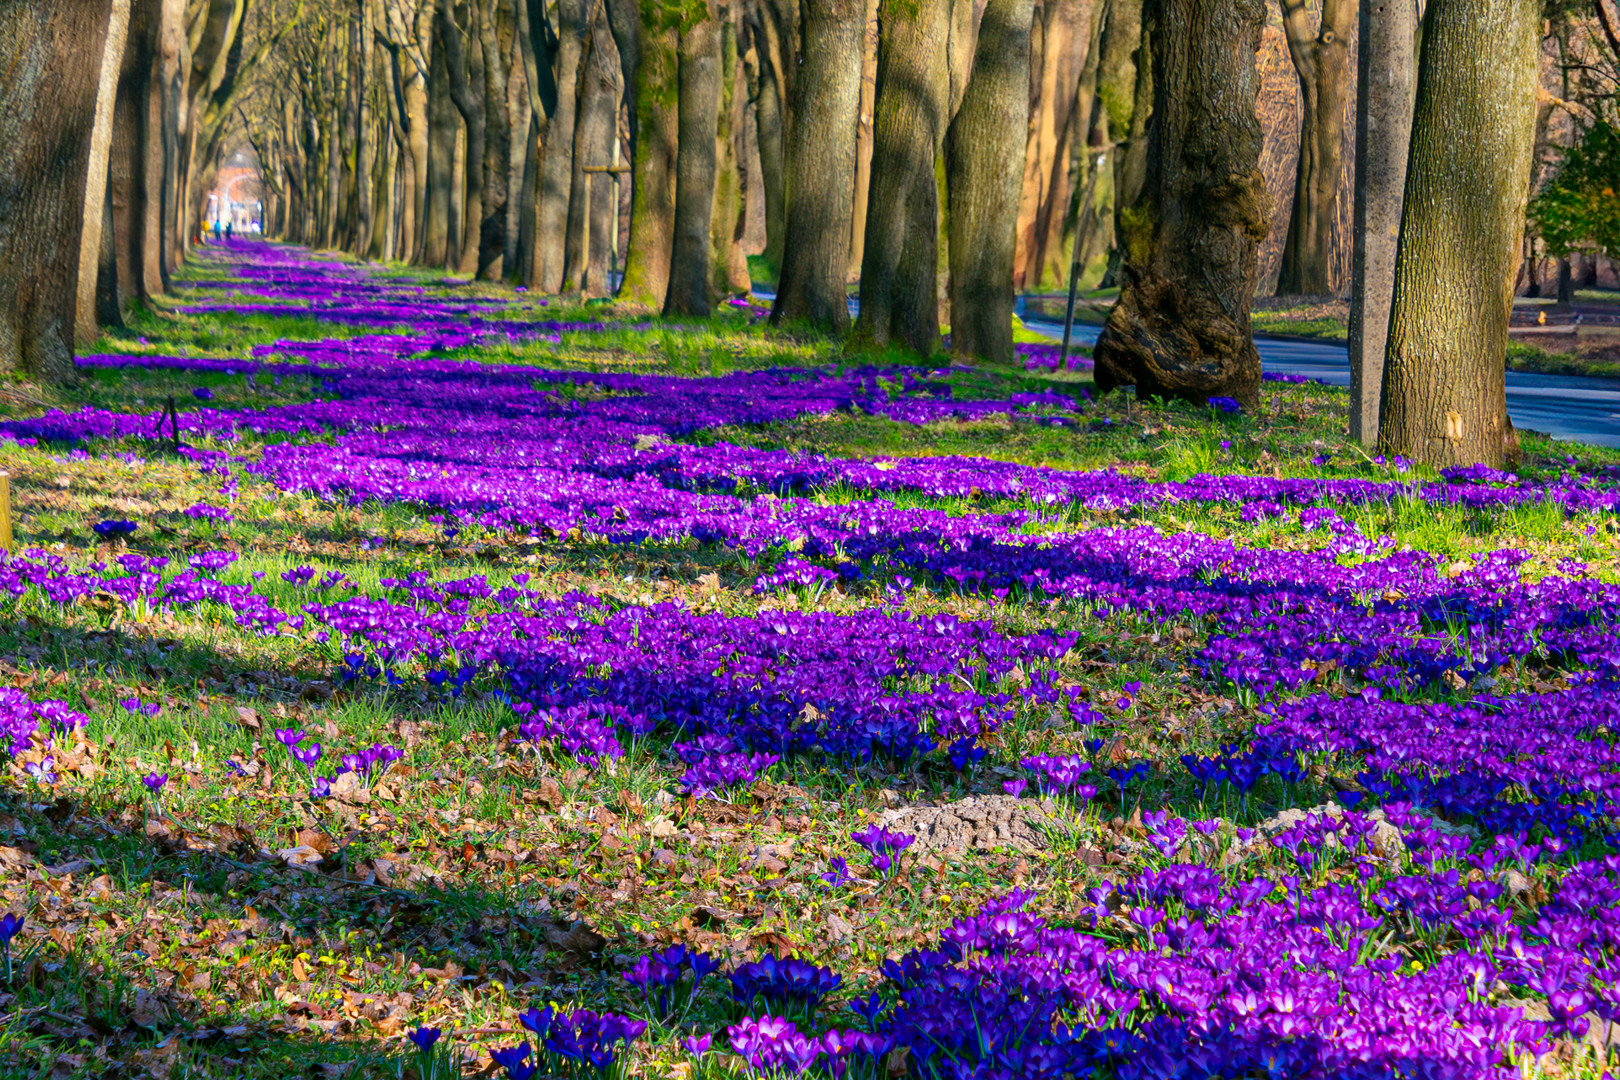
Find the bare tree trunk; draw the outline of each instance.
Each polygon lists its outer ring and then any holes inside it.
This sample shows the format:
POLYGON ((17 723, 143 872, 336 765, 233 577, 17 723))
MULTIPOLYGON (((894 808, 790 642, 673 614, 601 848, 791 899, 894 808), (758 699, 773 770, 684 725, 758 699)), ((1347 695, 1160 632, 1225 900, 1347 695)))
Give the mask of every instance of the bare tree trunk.
POLYGON ((427 116, 429 139, 427 166, 428 191, 423 230, 422 264, 433 267, 447 266, 450 252, 451 194, 454 183, 459 179, 453 169, 459 118, 450 94, 442 34, 436 33, 432 47, 427 116))
POLYGON ((741 249, 738 229, 741 206, 740 178, 736 148, 736 134, 742 117, 743 95, 736 94, 739 71, 736 7, 727 7, 721 15, 720 72, 720 96, 716 137, 716 173, 711 231, 711 264, 714 273, 713 288, 716 295, 746 295, 750 285, 745 257, 741 249))
POLYGON ((1255 115, 1257 77, 1255 59, 1265 21, 1263 0, 1240 0, 1212 6, 1197 0, 1149 0, 1146 12, 1155 93, 1149 125, 1147 175, 1141 200, 1121 211, 1122 291, 1094 351, 1098 389, 1134 384, 1139 396, 1179 397, 1201 402, 1212 396, 1230 396, 1251 408, 1257 406, 1261 367, 1252 339, 1249 316, 1255 284, 1258 245, 1266 234, 1269 201, 1258 163, 1263 137, 1255 115))
POLYGON ((480 227, 477 254, 477 274, 481 280, 498 281, 503 277, 506 247, 512 127, 512 119, 508 101, 508 76, 504 43, 512 41, 505 19, 509 0, 479 0, 476 24, 483 63, 485 130, 483 154, 483 215, 480 227))
POLYGON ((1505 408, 1505 352, 1534 138, 1538 48, 1542 6, 1538 0, 1431 0, 1426 11, 1386 357, 1378 445, 1385 454, 1402 454, 1436 466, 1500 463, 1517 454, 1517 440, 1505 408))
POLYGON ((0 371, 24 371, 51 381, 65 380, 73 375, 72 346, 92 129, 96 119, 98 86, 111 5, 106 2, 63 3, 19 0, 0 7, 0 175, 0 267, 0 371))
POLYGON ((953 352, 1004 364, 1012 363, 1013 274, 1021 175, 1007 164, 1018 159, 1028 125, 1032 5, 1025 0, 988 0, 983 11, 972 72, 961 106, 947 133, 946 152, 950 208, 950 315, 953 352))
POLYGON ((114 108, 130 21, 130 0, 111 0, 99 58, 94 117, 90 131, 83 202, 80 208, 81 221, 74 332, 76 347, 91 348, 101 335, 98 317, 98 290, 103 250, 103 226, 108 215, 107 191, 114 108))
POLYGON ((927 357, 938 345, 938 197, 936 162, 944 131, 949 89, 945 45, 949 29, 950 0, 882 0, 879 13, 882 25, 874 116, 874 150, 860 288, 860 311, 855 332, 865 342, 880 346, 896 341, 927 357))
MULTIPOLYGON (((116 96, 108 174, 118 306, 121 313, 134 303, 148 298, 146 227, 147 203, 157 192, 148 186, 149 143, 153 137, 150 121, 153 117, 152 71, 160 13, 158 0, 134 0, 116 96)), ((150 260, 155 271, 156 258, 150 260)))
POLYGON ((585 166, 600 168, 611 165, 623 88, 617 49, 604 12, 599 11, 590 30, 589 55, 583 65, 580 103, 577 114, 574 153, 575 187, 571 195, 568 233, 565 243, 565 283, 588 297, 610 296, 609 263, 614 240, 611 234, 613 203, 617 191, 613 175, 601 172, 584 173, 585 166), (581 214, 575 217, 575 202, 581 214))
POLYGON ((440 34, 446 42, 447 75, 452 99, 462 117, 466 130, 465 150, 463 154, 464 189, 458 244, 460 273, 473 274, 479 270, 480 230, 484 217, 484 169, 486 134, 484 68, 479 35, 467 32, 459 25, 453 7, 461 8, 475 22, 479 17, 475 7, 446 0, 440 18, 440 34))
POLYGON ((1358 102, 1352 294, 1348 339, 1351 368, 1350 435, 1368 448, 1376 445, 1384 362, 1407 165, 1415 71, 1415 3, 1361 0, 1358 63, 1358 102))
POLYGON ((766 229, 766 245, 762 257, 774 273, 780 270, 786 233, 786 207, 785 124, 783 90, 775 69, 768 59, 770 51, 765 34, 756 19, 753 36, 757 61, 757 88, 755 95, 756 134, 764 194, 766 229))
MULTIPOLYGON (((629 243, 620 293, 621 300, 662 309, 669 282, 675 213, 678 124, 677 110, 669 106, 678 93, 678 32, 662 26, 664 15, 656 0, 640 0, 638 54, 634 69, 633 181, 629 243)), ((620 41, 621 55, 626 45, 620 41)))
POLYGON ((557 110, 550 123, 545 158, 542 168, 538 231, 539 288, 546 293, 557 293, 562 287, 565 274, 567 228, 574 170, 575 132, 581 59, 584 53, 588 11, 585 0, 558 0, 559 45, 557 71, 557 110))
POLYGON ((1357 6, 1355 0, 1322 0, 1319 26, 1313 31, 1305 0, 1281 0, 1285 35, 1299 81, 1303 111, 1294 198, 1277 289, 1278 295, 1328 295, 1331 291, 1331 234, 1342 170, 1343 113, 1349 86, 1349 43, 1357 6))
POLYGON ((706 316, 710 313, 713 270, 711 236, 716 184, 716 142, 721 85, 721 33, 714 0, 707 0, 706 16, 681 29, 678 48, 679 82, 675 210, 669 277, 663 309, 664 316, 706 316))
POLYGON ((354 240, 356 252, 363 254, 370 250, 375 228, 375 213, 373 177, 376 159, 375 124, 371 87, 376 75, 376 63, 373 28, 375 21, 374 5, 378 0, 361 0, 361 30, 358 50, 363 83, 358 89, 356 132, 356 224, 354 240))
POLYGON ((856 138, 856 157, 849 257, 847 263, 846 282, 858 279, 863 257, 873 146, 873 114, 875 103, 877 56, 879 36, 878 9, 879 0, 866 0, 865 20, 863 29, 860 97, 856 138))
POLYGON ((856 159, 856 135, 861 93, 861 58, 866 27, 866 0, 802 0, 803 63, 795 79, 794 123, 787 153, 787 224, 778 291, 771 315, 773 325, 796 319, 840 333, 849 326, 847 295, 848 243, 853 217, 853 179, 856 159))

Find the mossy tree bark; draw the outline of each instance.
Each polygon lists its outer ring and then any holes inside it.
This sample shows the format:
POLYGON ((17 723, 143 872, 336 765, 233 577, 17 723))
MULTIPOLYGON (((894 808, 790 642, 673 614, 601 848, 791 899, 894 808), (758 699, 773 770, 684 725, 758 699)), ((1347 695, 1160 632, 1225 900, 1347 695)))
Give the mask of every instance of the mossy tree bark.
POLYGON ((483 216, 479 231, 477 262, 478 275, 481 280, 498 281, 503 277, 508 246, 508 206, 512 157, 513 118, 508 99, 508 58, 516 24, 506 0, 480 0, 476 18, 483 62, 486 129, 483 162, 483 216))
POLYGON ((1263 0, 1233 0, 1215 5, 1198 0, 1147 0, 1145 31, 1150 37, 1154 95, 1147 135, 1146 176, 1140 199, 1121 211, 1122 290, 1094 351, 1099 390, 1134 384, 1139 396, 1176 397, 1201 402, 1212 396, 1230 396, 1251 407, 1257 404, 1261 367, 1249 327, 1259 245, 1266 234, 1269 202, 1258 164, 1263 136, 1255 113, 1257 77, 1255 59, 1265 21, 1263 0))
MULTIPOLYGON (((157 0, 134 0, 119 79, 113 121, 108 180, 118 304, 123 313, 134 301, 148 299, 146 205, 159 194, 148 186, 148 144, 155 136, 150 121, 154 118, 152 78, 160 10, 157 0)), ((156 252, 150 260, 155 270, 156 252)), ((154 284, 161 281, 154 272, 154 284)))
POLYGON ((0 370, 25 372, 53 381, 72 377, 72 344, 92 128, 96 117, 98 85, 111 6, 108 0, 61 3, 56 0, 17 0, 0 7, 0 223, 0 370))
POLYGON ((668 285, 662 312, 666 315, 706 317, 710 312, 713 269, 711 229, 714 209, 718 116, 721 93, 721 31, 714 0, 707 0, 700 17, 691 17, 680 29, 678 51, 677 149, 674 216, 668 285))
POLYGON ((750 285, 745 256, 740 244, 741 194, 737 144, 743 118, 746 92, 738 93, 741 67, 738 61, 737 4, 722 8, 720 67, 721 86, 716 137, 716 175, 711 235, 713 286, 716 295, 747 295, 750 285))
POLYGON ((953 352, 1007 365, 1012 361, 1013 276, 1022 175, 1008 164, 1019 160, 1028 126, 1032 5, 1026 0, 987 0, 980 25, 973 68, 961 105, 947 133, 946 152, 949 204, 950 316, 953 352))
POLYGON ((794 122, 787 152, 787 221, 778 291, 771 315, 773 324, 795 319, 841 333, 849 325, 846 283, 854 199, 852 180, 856 164, 856 138, 861 94, 862 54, 866 23, 866 0, 802 0, 803 62, 795 80, 794 122))
MULTIPOLYGON (((675 212, 675 180, 678 145, 678 80, 679 74, 677 13, 667 12, 658 0, 640 0, 634 71, 634 114, 630 234, 620 299, 654 308, 662 308, 669 283, 675 212)), ((625 52, 625 41, 620 40, 621 55, 625 52)))
POLYGON ((936 162, 944 131, 949 89, 946 44, 949 31, 950 0, 882 0, 879 17, 881 26, 874 116, 873 157, 860 286, 860 311, 855 332, 862 342, 872 345, 901 344, 927 357, 938 346, 938 197, 936 162))
POLYGON ((1290 54, 1298 76, 1303 109, 1294 198, 1277 289, 1277 295, 1329 295, 1334 289, 1329 275, 1332 260, 1331 235, 1342 168, 1342 148, 1345 100, 1349 89, 1349 48, 1351 29, 1357 13, 1357 0, 1322 0, 1318 25, 1313 29, 1305 0, 1282 0, 1283 24, 1290 54))
POLYGON ((1505 352, 1534 141, 1538 46, 1542 7, 1539 0, 1431 0, 1426 11, 1384 374, 1378 445, 1385 454, 1400 454, 1437 466, 1499 464, 1517 453, 1517 441, 1505 407, 1505 352))

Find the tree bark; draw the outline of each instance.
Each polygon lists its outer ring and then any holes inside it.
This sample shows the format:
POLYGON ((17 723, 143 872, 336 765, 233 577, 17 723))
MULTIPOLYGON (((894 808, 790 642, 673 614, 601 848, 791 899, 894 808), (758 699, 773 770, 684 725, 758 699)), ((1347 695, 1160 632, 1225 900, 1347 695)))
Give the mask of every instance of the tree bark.
POLYGON ((150 122, 153 115, 152 71, 159 17, 159 0, 134 0, 115 104, 108 177, 108 193, 112 217, 112 241, 119 313, 149 296, 146 272, 146 203, 157 192, 148 186, 148 144, 152 137, 150 122))
POLYGON ((130 20, 130 0, 112 0, 104 32, 97 77, 95 111, 90 133, 83 202, 80 208, 81 222, 74 333, 76 348, 92 348, 100 335, 98 297, 103 251, 103 227, 108 215, 108 176, 114 110, 130 20))
POLYGON ((481 280, 499 281, 503 276, 507 243, 507 219, 510 182, 512 121, 508 100, 508 74, 504 44, 511 41, 510 30, 504 24, 508 0, 478 0, 477 24, 483 66, 485 129, 483 157, 483 212, 477 254, 477 275, 481 280))
POLYGON ((671 106, 678 96, 678 31, 673 21, 679 13, 667 12, 658 0, 637 0, 640 21, 636 44, 638 55, 634 70, 633 182, 629 242, 620 294, 621 300, 661 310, 669 284, 675 212, 678 126, 677 109, 671 106))
POLYGON ((361 26, 358 54, 363 83, 357 95, 356 139, 355 250, 362 255, 370 251, 375 231, 375 208, 373 179, 376 162, 375 122, 371 85, 376 73, 376 64, 373 28, 376 21, 374 6, 378 0, 361 0, 361 26))
POLYGON ((1415 73, 1415 4, 1407 0, 1361 0, 1358 63, 1357 132, 1352 289, 1348 341, 1351 368, 1350 435, 1367 448, 1376 445, 1384 362, 1407 165, 1415 73))
POLYGON ((1327 295, 1331 293, 1331 234, 1342 170, 1343 115, 1349 80, 1348 60, 1351 26, 1357 10, 1356 0, 1322 0, 1319 25, 1313 32, 1305 0, 1282 0, 1284 32, 1299 81, 1303 111, 1293 204, 1277 289, 1277 295, 1327 295))
POLYGON ((451 97, 465 124, 464 176, 457 272, 474 275, 479 271, 480 231, 484 216, 484 169, 486 134, 484 71, 478 34, 463 31, 453 8, 461 8, 472 21, 480 18, 475 7, 452 0, 444 0, 440 22, 440 34, 446 45, 447 74, 451 97))
POLYGON ((1257 406, 1261 367, 1249 327, 1259 242, 1266 236, 1269 201, 1258 163, 1263 136, 1254 112, 1258 78, 1255 61, 1266 16, 1262 0, 1209 4, 1196 0, 1149 0, 1146 10, 1154 88, 1143 197, 1121 211, 1122 290, 1094 351, 1097 385, 1102 392, 1133 383, 1139 396, 1179 397, 1198 402, 1225 395, 1250 408, 1257 406))
POLYGON ((866 27, 866 0, 802 0, 803 63, 795 79, 794 123, 787 153, 787 223, 777 295, 770 318, 773 324, 796 319, 838 333, 848 328, 847 273, 853 213, 856 140, 861 94, 861 63, 866 27))
POLYGON ((845 282, 858 280, 860 269, 864 256, 865 227, 867 214, 873 146, 873 113, 875 106, 877 55, 879 37, 878 0, 867 0, 863 33, 861 68, 861 86, 856 139, 856 158, 853 189, 853 206, 849 255, 845 282))
POLYGON ((760 172, 764 195, 766 242, 762 257, 773 272, 779 271, 786 234, 786 187, 784 102, 780 82, 767 58, 768 50, 765 35, 756 22, 752 34, 755 46, 757 81, 755 97, 756 138, 760 160, 760 172))
POLYGON ((435 33, 432 47, 428 104, 429 143, 428 162, 428 197, 423 230, 422 264, 433 267, 447 266, 450 253, 451 190, 456 179, 453 168, 459 118, 451 99, 442 33, 435 33))
POLYGON ((562 288, 566 261, 565 244, 572 189, 580 64, 584 53, 588 11, 585 0, 558 0, 559 45, 557 71, 557 108, 549 126, 542 172, 537 243, 539 265, 538 284, 542 291, 555 294, 562 288))
POLYGON ((575 134, 574 166, 578 187, 571 196, 569 230, 565 246, 565 282, 588 297, 610 296, 609 265, 614 239, 611 234, 613 205, 617 190, 614 175, 600 172, 584 173, 585 166, 601 167, 611 165, 618 136, 618 113, 624 91, 617 49, 604 12, 599 12, 589 34, 590 57, 584 65, 575 134), (579 201, 581 213, 576 225, 573 203, 579 201))
POLYGON ((73 376, 72 347, 90 147, 110 4, 106 2, 63 3, 20 0, 0 6, 0 209, 0 331, 0 371, 22 371, 53 382, 73 376))
POLYGON ((739 76, 737 20, 734 7, 722 11, 720 29, 720 95, 716 139, 716 173, 711 231, 711 265, 713 269, 713 290, 716 296, 746 295, 751 287, 746 262, 740 241, 741 190, 736 137, 740 129, 745 95, 736 93, 739 76))
POLYGON ((1013 274, 1021 175, 1007 164, 1018 159, 1028 124, 1032 6, 1027 0, 987 0, 981 21, 972 71, 963 100, 946 136, 946 154, 949 195, 950 316, 953 352, 1004 364, 1012 363, 1013 274))
POLYGON ((1505 353, 1534 138, 1538 48, 1542 6, 1538 0, 1431 0, 1426 11, 1385 366, 1378 446, 1385 454, 1402 454, 1436 466, 1500 463, 1517 454, 1517 442, 1505 408, 1505 353))
POLYGON ((874 116, 874 149, 856 331, 861 341, 878 346, 899 343, 927 357, 938 345, 938 198, 936 162, 944 131, 949 86, 945 50, 949 21, 949 0, 882 0, 880 11, 881 33, 874 116))
POLYGON ((678 121, 674 225, 668 285, 663 306, 663 315, 705 317, 710 314, 713 266, 711 238, 716 182, 716 142, 721 85, 721 31, 714 0, 707 0, 706 14, 680 29, 678 52, 678 121))

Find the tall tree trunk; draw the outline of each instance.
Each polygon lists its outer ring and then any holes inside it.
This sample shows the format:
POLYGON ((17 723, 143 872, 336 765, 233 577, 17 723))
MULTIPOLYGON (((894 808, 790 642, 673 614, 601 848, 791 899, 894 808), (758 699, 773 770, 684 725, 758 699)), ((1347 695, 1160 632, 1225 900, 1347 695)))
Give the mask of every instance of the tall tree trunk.
POLYGON ((720 29, 720 95, 716 136, 716 173, 711 230, 711 260, 714 294, 721 296, 747 294, 750 285, 746 264, 738 237, 738 228, 741 205, 740 180, 736 148, 737 127, 742 115, 742 96, 736 93, 739 71, 735 7, 722 10, 720 29))
POLYGON ((537 242, 539 269, 538 282, 542 292, 555 293, 562 289, 566 260, 565 248, 573 182, 575 141, 581 61, 584 54, 588 12, 585 0, 557 0, 559 42, 557 72, 557 108, 549 126, 547 144, 542 170, 537 242))
POLYGON ((880 347, 894 341, 928 357, 938 345, 938 197, 936 162, 944 131, 949 87, 945 45, 949 31, 950 0, 883 0, 880 9, 881 34, 874 117, 874 149, 860 288, 860 311, 855 331, 863 341, 880 347))
POLYGON ((778 291, 771 315, 773 325, 794 319, 840 333, 849 326, 847 295, 848 241, 852 224, 857 127, 861 95, 861 59, 866 28, 866 0, 802 0, 803 63, 795 79, 794 123, 787 153, 787 221, 778 291))
POLYGON ((867 215, 873 146, 873 114, 875 103, 877 55, 880 32, 878 18, 879 0, 865 0, 865 17, 862 42, 861 83, 856 142, 850 246, 845 281, 857 280, 864 255, 865 228, 867 215))
POLYGON ((780 82, 767 59, 768 50, 764 33, 756 29, 753 35, 757 60, 757 89, 755 93, 756 137, 760 160, 760 171, 764 194, 766 242, 762 257, 774 273, 780 268, 786 234, 785 110, 780 82))
POLYGON ((677 109, 670 106, 678 95, 678 35, 672 17, 657 0, 638 0, 641 20, 636 44, 639 54, 634 69, 633 181, 630 237, 620 294, 622 300, 661 309, 669 283, 675 212, 678 123, 677 109))
POLYGON ((1021 175, 1007 164, 1018 159, 1028 125, 1032 5, 1025 0, 987 0, 979 29, 974 63, 961 105, 947 133, 946 154, 949 191, 950 320, 953 352, 1008 365, 1012 360, 1013 274, 1021 175))
POLYGON ((427 162, 428 194, 423 230, 422 264, 431 267, 448 266, 452 187, 459 179, 453 170, 459 120, 450 93, 442 33, 435 33, 432 48, 428 103, 429 148, 427 162))
POLYGON ((98 286, 100 282, 103 250, 103 227, 108 215, 108 179, 114 108, 130 21, 130 0, 111 0, 99 58, 95 110, 89 138, 87 170, 81 214, 79 265, 77 279, 74 334, 76 347, 91 348, 101 335, 98 317, 98 286))
POLYGON ((1361 0, 1358 61, 1357 134, 1352 291, 1348 338, 1351 369, 1350 435, 1367 448, 1376 445, 1384 362, 1407 165, 1415 74, 1415 4, 1361 0))
POLYGON ((466 131, 465 149, 462 155, 464 178, 458 247, 459 273, 475 274, 479 271, 480 231, 484 216, 484 186, 486 147, 485 79, 479 35, 460 27, 455 9, 460 9, 474 25, 479 17, 475 3, 461 4, 453 0, 445 0, 441 13, 439 30, 446 43, 447 74, 452 99, 462 117, 466 131))
POLYGON ((1349 50, 1351 27, 1357 11, 1356 0, 1322 0, 1319 26, 1313 30, 1305 0, 1281 0, 1285 35, 1299 81, 1303 110, 1293 206, 1283 252, 1277 295, 1326 295, 1331 293, 1331 233, 1342 169, 1343 112, 1349 87, 1349 50))
POLYGON ((1378 445, 1385 454, 1402 454, 1436 466, 1499 464, 1518 450, 1505 405, 1505 353, 1534 138, 1538 48, 1542 6, 1539 0, 1431 0, 1426 11, 1386 357, 1378 445))
POLYGON ((1113 146, 1114 222, 1116 248, 1102 282, 1106 287, 1118 284, 1119 246, 1125 230, 1122 215, 1137 199, 1121 197, 1122 173, 1128 166, 1125 156, 1136 148, 1138 163, 1146 162, 1145 138, 1140 144, 1132 135, 1146 133, 1150 107, 1144 108, 1152 93, 1150 82, 1145 88, 1141 77, 1144 68, 1152 66, 1151 43, 1144 39, 1146 16, 1144 0, 1110 0, 1106 23, 1101 34, 1095 109, 1108 143, 1113 146))
POLYGON ((1149 0, 1146 11, 1155 91, 1149 128, 1147 173, 1142 198, 1121 212, 1122 291, 1094 350, 1097 386, 1103 391, 1133 383, 1139 396, 1179 397, 1201 402, 1212 396, 1229 396, 1251 408, 1257 406, 1261 367, 1249 327, 1259 244, 1267 234, 1268 196, 1258 165, 1263 135, 1254 113, 1258 78, 1255 61, 1265 20, 1264 0, 1238 0, 1213 6, 1198 0, 1149 0))
POLYGON ((711 236, 716 184, 716 140, 721 89, 721 32, 714 0, 707 0, 705 15, 681 29, 678 48, 678 121, 674 226, 669 276, 663 312, 667 316, 706 316, 710 313, 713 266, 711 236))
POLYGON ((92 130, 96 119, 98 86, 111 7, 108 2, 63 3, 15 0, 0 7, 0 208, 0 267, 0 371, 25 371, 47 380, 64 380, 72 376, 72 346, 92 130))
POLYGON ((507 240, 507 221, 512 153, 512 118, 508 100, 508 76, 505 44, 512 40, 506 17, 509 0, 478 0, 477 28, 482 55, 486 123, 483 160, 483 217, 479 232, 477 271, 479 279, 498 282, 503 277, 507 240))
POLYGON ((149 296, 146 274, 146 206, 156 191, 148 187, 147 168, 153 111, 152 76, 160 5, 158 0, 134 0, 115 104, 108 179, 119 312, 149 296))
POLYGON ((160 199, 155 202, 156 218, 150 225, 157 230, 160 264, 161 292, 169 287, 172 273, 178 264, 177 233, 180 167, 180 116, 184 98, 184 69, 190 65, 184 21, 186 12, 186 0, 163 0, 158 63, 155 75, 160 87, 162 176, 160 199))
POLYGON ((376 19, 374 7, 378 0, 361 0, 361 17, 358 50, 362 84, 357 90, 357 114, 354 134, 356 139, 356 166, 355 207, 356 225, 354 238, 355 250, 362 255, 369 251, 375 230, 375 211, 373 178, 376 159, 375 125, 372 88, 376 75, 376 62, 373 27, 376 19))
POLYGON ((613 240, 611 233, 613 204, 617 194, 614 175, 602 172, 584 173, 585 166, 598 167, 611 166, 618 137, 617 124, 623 89, 617 49, 604 12, 599 11, 590 32, 588 59, 582 64, 581 99, 577 108, 574 156, 576 187, 571 195, 568 233, 565 243, 565 282, 588 297, 603 297, 612 293, 608 276, 613 240), (574 203, 579 202, 580 217, 576 218, 574 203))

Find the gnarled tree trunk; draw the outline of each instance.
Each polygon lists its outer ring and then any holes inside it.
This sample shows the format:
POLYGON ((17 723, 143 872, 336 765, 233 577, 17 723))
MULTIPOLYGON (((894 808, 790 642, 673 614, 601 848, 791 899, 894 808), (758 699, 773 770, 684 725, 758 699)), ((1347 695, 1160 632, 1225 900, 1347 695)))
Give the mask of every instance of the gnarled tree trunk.
POLYGON ((1402 454, 1436 466, 1500 463, 1517 454, 1517 442, 1505 408, 1505 353, 1534 138, 1538 42, 1542 6, 1538 0, 1431 0, 1426 11, 1386 357, 1378 445, 1385 454, 1402 454))
POLYGON ((857 123, 861 92, 861 60, 866 24, 866 0, 802 0, 803 63, 796 77, 795 123, 787 154, 787 224, 778 289, 770 320, 803 320, 826 329, 843 331, 849 324, 846 284, 853 205, 857 123))
POLYGON ((1263 135, 1255 115, 1257 73, 1255 59, 1266 17, 1262 0, 1209 4, 1198 0, 1149 0, 1146 10, 1154 86, 1146 178, 1141 199, 1121 211, 1122 291, 1094 351, 1099 390, 1134 384, 1139 396, 1179 397, 1201 402, 1212 396, 1229 396, 1250 407, 1257 405, 1261 367, 1249 327, 1259 242, 1266 236, 1269 201, 1258 163, 1263 135))
POLYGON ((980 24, 974 66, 960 107, 946 136, 946 154, 950 209, 949 232, 951 351, 1004 364, 1012 362, 1013 273, 1021 174, 1007 165, 1018 159, 1027 126, 1032 6, 1027 0, 987 0, 980 24))

